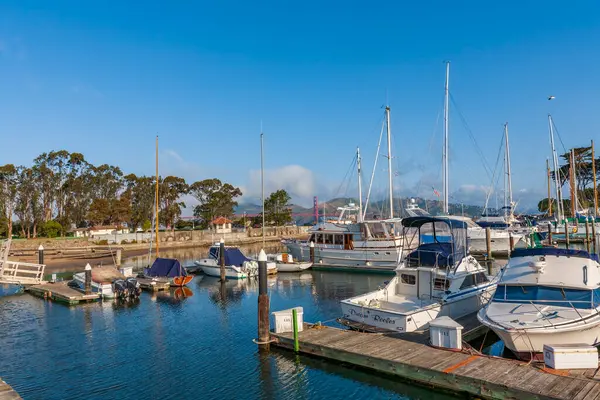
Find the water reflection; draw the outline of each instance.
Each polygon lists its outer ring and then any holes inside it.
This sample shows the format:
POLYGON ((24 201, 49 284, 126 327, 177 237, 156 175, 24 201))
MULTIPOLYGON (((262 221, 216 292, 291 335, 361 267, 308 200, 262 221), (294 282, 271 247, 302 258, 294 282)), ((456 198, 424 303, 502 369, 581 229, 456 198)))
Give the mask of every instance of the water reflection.
POLYGON ((165 291, 161 291, 156 294, 156 302, 163 303, 171 305, 181 305, 184 301, 193 296, 193 293, 191 289, 187 287, 177 287, 165 291))

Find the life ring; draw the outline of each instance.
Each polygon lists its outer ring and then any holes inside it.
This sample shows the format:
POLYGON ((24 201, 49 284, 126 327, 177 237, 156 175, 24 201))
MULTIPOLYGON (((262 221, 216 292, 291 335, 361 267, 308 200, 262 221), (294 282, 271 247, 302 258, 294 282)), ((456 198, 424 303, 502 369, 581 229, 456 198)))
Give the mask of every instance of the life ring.
POLYGON ((578 231, 578 227, 579 226, 575 225, 572 230, 572 233, 577 233, 578 231))

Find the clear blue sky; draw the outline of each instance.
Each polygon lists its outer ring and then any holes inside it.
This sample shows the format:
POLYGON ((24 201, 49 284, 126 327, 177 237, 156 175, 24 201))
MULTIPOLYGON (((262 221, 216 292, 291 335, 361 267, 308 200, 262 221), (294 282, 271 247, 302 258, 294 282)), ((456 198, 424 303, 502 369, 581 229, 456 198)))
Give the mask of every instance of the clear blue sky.
MULTIPOLYGON (((545 160, 549 155, 547 113, 552 112, 566 147, 585 145, 598 134, 599 87, 600 5, 597 1, 560 2, 554 1, 370 2, 347 1, 313 2, 203 2, 107 1, 3 1, 0 5, 0 127, 3 147, 0 163, 28 164, 41 152, 57 149, 82 152, 91 162, 117 164, 126 172, 153 174, 155 134, 161 137, 161 174, 179 174, 190 182, 214 176, 243 187, 249 201, 258 196, 259 142, 260 120, 264 126, 268 190, 285 186, 303 205, 316 195, 352 194, 353 188, 338 191, 358 144, 364 155, 365 181, 370 174, 385 100, 391 105, 397 192, 412 195, 421 182, 421 194, 433 198, 432 185, 439 188, 444 70, 443 60, 452 60, 450 92, 491 165, 495 160, 505 120, 509 122, 516 197, 529 206, 545 193, 545 160), (557 97, 552 103, 545 99, 551 94, 557 97)), ((482 188, 491 184, 455 106, 451 111, 451 188, 458 201, 482 201, 482 188)), ((385 159, 380 159, 375 193, 385 192, 385 159)))

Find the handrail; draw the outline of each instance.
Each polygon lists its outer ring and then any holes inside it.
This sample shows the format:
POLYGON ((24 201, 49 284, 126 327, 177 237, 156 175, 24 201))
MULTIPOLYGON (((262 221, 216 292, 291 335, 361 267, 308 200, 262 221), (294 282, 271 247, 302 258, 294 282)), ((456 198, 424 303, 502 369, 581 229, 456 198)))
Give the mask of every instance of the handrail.
POLYGON ((539 308, 535 306, 535 304, 531 301, 530 300, 530 304, 540 313, 542 317, 548 321, 552 327, 556 329, 556 327, 544 314, 539 308))

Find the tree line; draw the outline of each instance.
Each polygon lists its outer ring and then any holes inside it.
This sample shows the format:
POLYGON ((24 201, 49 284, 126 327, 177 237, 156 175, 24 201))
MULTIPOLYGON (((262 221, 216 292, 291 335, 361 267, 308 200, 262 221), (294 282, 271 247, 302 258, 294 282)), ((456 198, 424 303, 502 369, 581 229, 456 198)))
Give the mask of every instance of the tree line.
MULTIPOLYGON (((11 237, 16 233, 24 238, 64 235, 73 228, 84 228, 96 225, 126 225, 131 229, 141 228, 148 231, 154 220, 156 177, 125 174, 119 167, 106 164, 96 166, 86 160, 83 154, 60 150, 41 154, 34 159, 32 166, 17 166, 10 164, 0 166, 0 236, 11 237)), ((168 229, 173 229, 186 205, 181 196, 190 194, 200 203, 193 210, 194 214, 205 228, 218 216, 232 218, 242 192, 239 188, 215 178, 202 180, 189 184, 181 177, 174 176, 158 177, 159 205, 158 222, 168 229)), ((277 222, 291 220, 291 210, 286 212, 289 200, 287 193, 278 191, 271 203, 273 210, 270 216, 277 222)))

